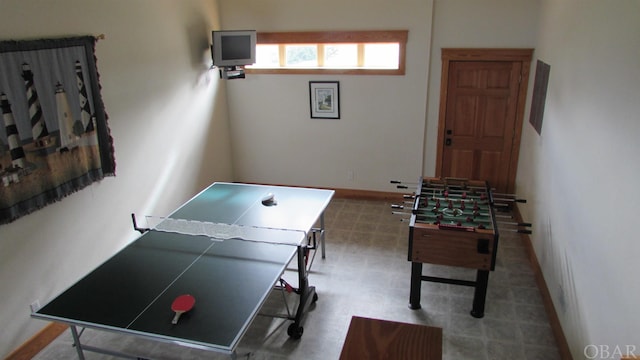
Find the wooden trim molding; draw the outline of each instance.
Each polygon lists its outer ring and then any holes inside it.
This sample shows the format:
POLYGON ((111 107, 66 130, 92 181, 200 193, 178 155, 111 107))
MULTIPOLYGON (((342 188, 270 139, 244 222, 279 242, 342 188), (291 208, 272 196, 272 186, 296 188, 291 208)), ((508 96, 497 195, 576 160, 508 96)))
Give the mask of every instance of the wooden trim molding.
POLYGON ((258 185, 275 186, 297 187, 312 188, 335 191, 334 198, 344 199, 365 200, 370 200, 391 201, 396 202, 402 199, 404 194, 411 192, 410 190, 402 192, 395 192, 391 191, 387 192, 383 191, 373 191, 367 190, 347 189, 333 188, 310 186, 302 186, 282 184, 242 182, 245 183, 258 185))
POLYGON ((253 68, 249 67, 245 68, 245 73, 250 74, 290 74, 297 75, 302 74, 325 75, 405 75, 406 67, 406 45, 408 38, 408 30, 372 30, 370 31, 320 31, 298 32, 257 32, 256 36, 258 44, 324 44, 347 43, 399 43, 399 50, 398 69, 380 69, 360 68, 346 69, 324 68, 253 68))
POLYGON ((392 42, 406 43, 408 38, 408 30, 394 30, 388 31, 382 30, 374 31, 328 31, 306 32, 257 32, 257 43, 262 44, 266 44, 327 43, 372 43, 377 42, 379 43, 392 42))
MULTIPOLYGON (((566 338, 562 329, 561 324, 554 306, 551 295, 546 283, 541 267, 539 263, 529 236, 527 235, 521 235, 525 240, 525 245, 529 259, 531 265, 534 273, 535 280, 540 291, 551 328, 559 350, 560 358, 564 360, 573 360, 566 338)), ((520 212, 516 204, 515 203, 514 212, 514 217, 517 222, 523 222, 520 212)))
POLYGON ((335 198, 349 199, 360 200, 370 200, 387 201, 398 202, 402 201, 403 193, 399 192, 391 192, 369 191, 364 190, 342 189, 335 189, 335 198))
POLYGON ((359 69, 357 68, 351 69, 316 68, 312 69, 274 68, 245 68, 245 74, 260 74, 301 75, 305 74, 312 75, 405 75, 405 66, 403 62, 398 69, 359 69))
POLYGON ((36 334, 15 350, 6 357, 5 360, 26 360, 31 359, 53 341, 69 327, 64 324, 52 322, 41 330, 36 334))
POLYGON ((533 49, 505 48, 442 48, 442 59, 449 61, 530 61, 533 54, 533 49))

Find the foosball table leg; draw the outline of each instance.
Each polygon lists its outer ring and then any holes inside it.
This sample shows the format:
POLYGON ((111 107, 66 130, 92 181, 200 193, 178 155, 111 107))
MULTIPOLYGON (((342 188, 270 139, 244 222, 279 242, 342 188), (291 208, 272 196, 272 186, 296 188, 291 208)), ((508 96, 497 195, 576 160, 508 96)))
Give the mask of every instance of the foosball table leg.
POLYGON ((473 307, 470 313, 473 317, 478 318, 483 318, 484 314, 485 303, 489 276, 489 271, 485 270, 478 270, 477 273, 473 303, 473 307))
POLYGON ((415 310, 422 308, 420 304, 421 293, 422 271, 423 264, 419 262, 412 262, 411 274, 410 295, 410 301, 409 308, 415 310))

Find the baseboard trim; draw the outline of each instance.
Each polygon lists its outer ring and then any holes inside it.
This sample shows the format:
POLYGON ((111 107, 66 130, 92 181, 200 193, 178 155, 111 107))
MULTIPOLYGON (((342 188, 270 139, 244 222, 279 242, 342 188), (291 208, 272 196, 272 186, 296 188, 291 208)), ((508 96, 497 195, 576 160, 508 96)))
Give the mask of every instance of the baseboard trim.
MULTIPOLYGON (((543 299, 543 303, 558 347, 561 359, 566 360, 574 360, 571 353, 559 319, 553 303, 552 298, 543 275, 542 270, 534 250, 530 237, 527 235, 523 235, 527 252, 534 274, 537 285, 541 293, 543 299)), ((523 222, 522 217, 516 204, 514 208, 514 215, 518 222, 523 222)))
POLYGON ((348 199, 363 200, 374 200, 387 201, 402 202, 403 197, 403 193, 393 192, 369 191, 365 190, 343 189, 334 189, 336 198, 348 199))
POLYGON ((367 200, 377 200, 386 201, 401 202, 404 194, 412 193, 409 190, 405 192, 379 191, 363 190, 353 189, 333 188, 309 186, 304 186, 280 184, 258 183, 248 182, 247 184, 275 186, 298 187, 311 188, 335 191, 334 197, 344 199, 367 200))
POLYGON ((49 344, 53 341, 69 327, 64 324, 52 322, 41 330, 6 357, 5 360, 27 360, 31 359, 41 351, 49 344))

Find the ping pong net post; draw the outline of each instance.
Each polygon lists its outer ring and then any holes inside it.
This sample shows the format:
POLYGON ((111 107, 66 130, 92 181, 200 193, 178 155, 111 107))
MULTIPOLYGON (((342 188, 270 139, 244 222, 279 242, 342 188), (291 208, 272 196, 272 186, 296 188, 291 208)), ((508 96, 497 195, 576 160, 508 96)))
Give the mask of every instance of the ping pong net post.
POLYGON ((134 229, 142 234, 150 230, 149 228, 142 228, 138 226, 135 215, 133 212, 131 215, 134 229))
POLYGON ((301 245, 306 238, 307 234, 303 230, 254 226, 231 224, 217 223, 193 220, 153 216, 145 216, 148 227, 140 227, 137 222, 135 215, 132 214, 134 229, 142 233, 153 230, 154 231, 174 233, 195 236, 207 236, 213 241, 222 241, 230 239, 295 246, 301 245))

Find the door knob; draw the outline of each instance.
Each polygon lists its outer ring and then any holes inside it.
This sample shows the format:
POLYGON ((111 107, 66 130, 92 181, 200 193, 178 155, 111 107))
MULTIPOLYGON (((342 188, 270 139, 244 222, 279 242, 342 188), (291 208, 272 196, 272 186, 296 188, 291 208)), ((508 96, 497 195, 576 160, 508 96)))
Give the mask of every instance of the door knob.
POLYGON ((445 144, 446 146, 450 146, 452 142, 453 141, 449 138, 445 139, 445 144))

